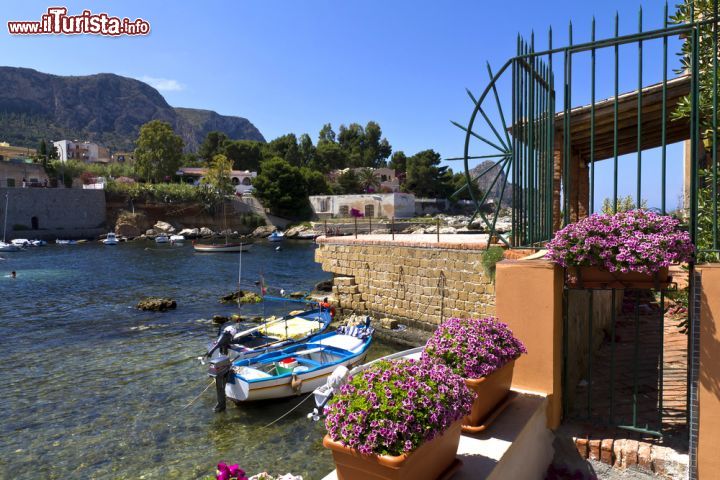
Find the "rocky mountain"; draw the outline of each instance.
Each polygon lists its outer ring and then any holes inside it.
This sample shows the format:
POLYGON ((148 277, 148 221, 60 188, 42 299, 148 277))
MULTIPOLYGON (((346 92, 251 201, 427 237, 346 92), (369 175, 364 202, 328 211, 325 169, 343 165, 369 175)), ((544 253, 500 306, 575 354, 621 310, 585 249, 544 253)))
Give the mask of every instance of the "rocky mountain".
POLYGON ((209 130, 220 130, 233 139, 243 139, 265 141, 264 137, 250 121, 241 117, 219 115, 213 111, 184 108, 172 108, 156 89, 141 81, 112 74, 102 74, 66 77, 42 73, 31 69, 0 66, 0 140, 19 146, 36 147, 41 140, 77 139, 95 141, 115 150, 129 150, 133 148, 141 126, 150 120, 157 119, 169 122, 184 141, 188 151, 195 151, 209 130))
MULTIPOLYGON (((474 177, 484 172, 489 169, 492 169, 477 180, 478 188, 484 193, 490 188, 491 192, 487 200, 493 200, 496 205, 502 192, 503 185, 507 180, 505 173, 496 163, 490 160, 486 160, 471 170, 471 176, 474 177), (493 183, 498 175, 499 177, 495 183, 493 183)), ((503 194, 502 205, 504 207, 510 206, 512 202, 512 184, 508 183, 503 194)))

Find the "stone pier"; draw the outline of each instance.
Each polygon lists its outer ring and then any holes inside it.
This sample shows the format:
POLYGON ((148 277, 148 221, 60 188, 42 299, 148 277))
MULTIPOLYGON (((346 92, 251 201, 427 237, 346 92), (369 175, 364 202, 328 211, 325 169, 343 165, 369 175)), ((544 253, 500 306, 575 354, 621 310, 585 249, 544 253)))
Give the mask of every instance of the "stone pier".
POLYGON ((451 317, 476 317, 495 314, 495 286, 482 267, 482 256, 486 248, 485 235, 440 235, 439 243, 436 235, 396 235, 395 240, 389 235, 364 235, 356 239, 352 237, 321 237, 317 239, 316 261, 321 263, 323 270, 334 274, 333 292, 341 309, 349 312, 368 313, 377 317, 393 317, 412 327, 430 331, 435 329, 443 319, 451 317))

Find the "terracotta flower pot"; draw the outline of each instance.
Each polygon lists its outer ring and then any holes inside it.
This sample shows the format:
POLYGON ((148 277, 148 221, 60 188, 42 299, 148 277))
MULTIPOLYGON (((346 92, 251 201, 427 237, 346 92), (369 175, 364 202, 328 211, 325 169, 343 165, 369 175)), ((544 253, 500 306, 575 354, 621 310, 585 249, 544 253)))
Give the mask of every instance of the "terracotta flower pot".
POLYGON ((465 379, 466 385, 477 394, 473 403, 470 415, 466 416, 463 421, 463 431, 473 433, 477 427, 480 427, 486 419, 492 415, 496 408, 501 406, 510 393, 510 389, 514 364, 516 360, 512 360, 499 369, 487 376, 477 379, 465 379))
POLYGON ((336 467, 338 480, 433 480, 444 478, 459 465, 456 455, 461 433, 461 421, 456 421, 443 434, 423 444, 410 453, 398 456, 376 455, 363 455, 356 450, 345 446, 333 440, 327 434, 323 440, 323 446, 331 450, 336 467))
POLYGON ((611 272, 604 268, 600 267, 595 267, 584 266, 580 267, 567 267, 567 282, 570 287, 579 288, 626 288, 655 289, 660 290, 667 289, 672 280, 668 267, 663 267, 654 275, 637 272, 611 272))

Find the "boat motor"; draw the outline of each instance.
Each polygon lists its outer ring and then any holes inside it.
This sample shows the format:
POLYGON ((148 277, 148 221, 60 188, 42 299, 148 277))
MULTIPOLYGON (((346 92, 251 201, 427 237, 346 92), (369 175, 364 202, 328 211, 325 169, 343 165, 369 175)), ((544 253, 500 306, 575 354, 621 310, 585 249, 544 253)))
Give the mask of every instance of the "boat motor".
POLYGON ((206 354, 207 359, 211 357, 215 350, 219 349, 222 355, 227 355, 228 351, 228 348, 231 343, 234 336, 238 331, 237 327, 234 325, 228 325, 220 330, 218 338, 206 354))
POLYGON ((232 365, 231 361, 226 355, 222 355, 210 360, 208 369, 208 373, 210 377, 215 379, 217 403, 213 410, 216 412, 221 412, 225 410, 226 406, 226 399, 225 388, 227 377, 232 365))
POLYGON ((316 406, 311 413, 306 416, 314 421, 319 420, 324 411, 324 408, 334 394, 338 392, 342 386, 347 382, 350 372, 347 367, 340 365, 332 372, 325 384, 315 389, 313 393, 316 406))

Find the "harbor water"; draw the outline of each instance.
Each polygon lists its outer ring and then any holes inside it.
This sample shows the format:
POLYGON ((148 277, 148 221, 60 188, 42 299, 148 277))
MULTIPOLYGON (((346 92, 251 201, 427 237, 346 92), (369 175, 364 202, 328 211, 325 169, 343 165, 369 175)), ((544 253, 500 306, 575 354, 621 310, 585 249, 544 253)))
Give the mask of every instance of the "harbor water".
MULTIPOLYGON (((173 246, 141 241, 111 246, 92 243, 70 246, 51 245, 3 255, 0 268, 0 479, 65 479, 76 478, 117 479, 201 478, 213 474, 217 462, 239 463, 250 475, 265 470, 274 475, 290 472, 304 476, 306 480, 320 479, 333 468, 331 454, 322 447, 323 422, 313 423, 305 417, 314 404, 311 399, 275 425, 265 426, 297 405, 301 398, 236 406, 229 401, 227 412, 214 414, 214 386, 200 394, 211 383, 198 359, 219 329, 210 321, 214 314, 266 315, 287 313, 295 304, 222 305, 218 298, 238 287, 239 254, 195 254, 191 245, 173 246), (142 296, 167 296, 177 300, 178 309, 164 313, 140 312, 133 307, 142 296)), ((313 243, 285 241, 279 251, 276 244, 261 241, 241 257, 243 287, 254 288, 261 276, 272 292, 310 290, 316 282, 328 278, 315 262, 313 243)), ((370 353, 371 358, 390 353, 395 348, 375 342, 370 353)))

